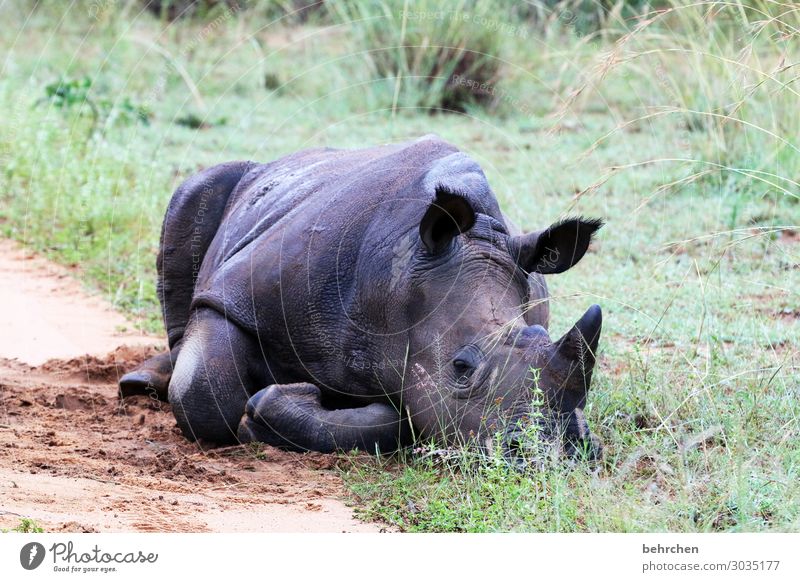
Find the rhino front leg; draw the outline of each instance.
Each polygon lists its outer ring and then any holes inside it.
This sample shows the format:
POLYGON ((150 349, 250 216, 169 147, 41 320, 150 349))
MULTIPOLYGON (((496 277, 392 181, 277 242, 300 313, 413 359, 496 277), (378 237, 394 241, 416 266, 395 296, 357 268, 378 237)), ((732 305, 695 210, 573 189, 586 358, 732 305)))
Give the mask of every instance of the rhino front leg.
POLYGON ((267 386, 250 398, 238 429, 238 437, 241 442, 259 442, 299 451, 314 451, 326 453, 357 448, 365 451, 384 453, 394 451, 410 442, 410 431, 407 420, 390 404, 374 403, 364 407, 332 410, 325 409, 321 404, 321 393, 318 387, 306 383, 267 386))
POLYGON ((168 395, 173 413, 182 432, 190 441, 200 439, 221 444, 236 442, 236 434, 238 425, 253 386, 263 385, 253 376, 251 365, 260 360, 258 345, 252 337, 218 312, 202 307, 193 313, 188 325, 168 388, 168 395))
POLYGON ((148 359, 134 370, 123 375, 119 381, 119 396, 123 398, 134 395, 151 395, 164 402, 168 401, 168 387, 181 345, 177 344, 172 350, 159 354, 148 359))

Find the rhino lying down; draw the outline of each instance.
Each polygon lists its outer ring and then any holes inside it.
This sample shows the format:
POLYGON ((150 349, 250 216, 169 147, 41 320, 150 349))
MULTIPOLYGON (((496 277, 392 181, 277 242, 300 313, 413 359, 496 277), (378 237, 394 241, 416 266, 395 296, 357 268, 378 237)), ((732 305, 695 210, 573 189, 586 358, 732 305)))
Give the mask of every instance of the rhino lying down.
POLYGON ((317 149, 296 153, 268 164, 233 162, 213 167, 188 179, 175 191, 165 217, 158 259, 159 292, 170 350, 145 362, 120 380, 121 395, 154 391, 169 402, 185 437, 223 443, 259 441, 289 449, 328 452, 338 449, 393 450, 417 437, 453 444, 499 442, 513 452, 531 414, 532 400, 540 399, 538 422, 551 437, 561 437, 568 451, 583 446, 596 456, 600 449, 583 416, 601 325, 601 308, 593 305, 563 337, 554 343, 548 335, 548 294, 543 275, 563 272, 582 259, 600 220, 569 219, 525 236, 512 231, 478 163, 443 140, 430 136, 416 141, 359 150, 317 149))

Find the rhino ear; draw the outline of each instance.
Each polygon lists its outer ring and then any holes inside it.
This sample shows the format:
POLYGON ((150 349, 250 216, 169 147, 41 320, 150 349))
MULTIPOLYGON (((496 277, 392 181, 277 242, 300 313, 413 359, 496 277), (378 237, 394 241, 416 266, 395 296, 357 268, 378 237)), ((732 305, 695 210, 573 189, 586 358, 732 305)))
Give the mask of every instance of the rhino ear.
POLYGON ((476 214, 469 201, 463 196, 439 186, 436 190, 435 198, 426 211, 420 223, 419 231, 421 239, 427 250, 433 254, 438 254, 447 248, 455 237, 471 228, 475 224, 476 214))
POLYGON ((588 248, 594 233, 603 226, 603 221, 599 219, 570 218, 552 225, 543 231, 539 231, 511 238, 511 244, 516 253, 518 265, 525 271, 529 273, 553 274, 563 272, 575 265, 584 255, 588 248))

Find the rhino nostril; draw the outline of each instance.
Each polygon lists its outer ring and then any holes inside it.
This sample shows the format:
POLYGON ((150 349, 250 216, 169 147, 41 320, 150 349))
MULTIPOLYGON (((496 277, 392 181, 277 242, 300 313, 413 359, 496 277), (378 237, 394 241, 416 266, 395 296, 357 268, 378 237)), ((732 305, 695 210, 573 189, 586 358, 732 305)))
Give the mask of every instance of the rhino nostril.
POLYGON ((550 338, 547 330, 543 326, 536 324, 529 326, 524 330, 523 334, 528 337, 536 337, 541 336, 550 338))

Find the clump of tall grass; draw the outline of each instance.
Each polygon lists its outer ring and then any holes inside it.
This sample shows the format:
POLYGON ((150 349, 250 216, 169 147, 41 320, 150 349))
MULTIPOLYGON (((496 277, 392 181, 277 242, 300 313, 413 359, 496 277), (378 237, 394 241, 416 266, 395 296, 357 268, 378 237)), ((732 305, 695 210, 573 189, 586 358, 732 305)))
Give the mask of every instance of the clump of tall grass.
POLYGON ((800 63, 800 5, 772 0, 726 2, 714 1, 691 3, 671 1, 662 8, 635 19, 615 22, 618 40, 603 54, 592 72, 573 86, 566 109, 579 114, 592 99, 594 87, 602 87, 605 79, 619 73, 624 74, 636 92, 633 105, 641 112, 637 118, 625 118, 623 125, 646 124, 662 118, 683 129, 677 149, 663 162, 688 164, 692 169, 684 181, 709 180, 718 186, 734 181, 742 188, 751 188, 760 192, 777 192, 797 198, 800 194, 800 149, 797 138, 800 133, 800 116, 796 115, 800 101, 800 87, 797 82, 800 63))
POLYGON ((608 28, 609 23, 636 17, 653 9, 662 8, 669 0, 535 0, 527 2, 518 2, 514 8, 514 16, 530 22, 539 31, 551 30, 555 22, 569 25, 580 36, 601 32, 608 28))
POLYGON ((229 9, 233 7, 237 7, 242 3, 235 0, 140 0, 140 4, 147 10, 155 16, 165 20, 173 21, 183 18, 195 17, 204 18, 216 10, 223 9, 229 9))
POLYGON ((525 22, 511 20, 510 4, 481 0, 460 0, 449 4, 428 0, 411 3, 360 0, 346 3, 331 3, 330 7, 336 20, 346 26, 352 34, 353 51, 361 56, 372 78, 393 108, 406 107, 463 111, 472 103, 490 104, 494 96, 494 87, 503 75, 503 63, 508 42, 528 36, 525 22))

